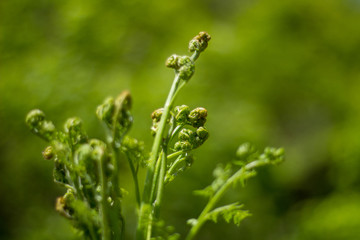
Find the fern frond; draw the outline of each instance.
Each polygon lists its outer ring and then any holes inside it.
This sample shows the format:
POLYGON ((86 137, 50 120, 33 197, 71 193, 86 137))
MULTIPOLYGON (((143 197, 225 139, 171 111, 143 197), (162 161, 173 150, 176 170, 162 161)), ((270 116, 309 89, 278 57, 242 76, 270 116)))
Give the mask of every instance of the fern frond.
POLYGON ((206 215, 206 219, 212 221, 216 223, 218 221, 219 217, 221 217, 228 223, 232 222, 236 225, 239 226, 242 220, 251 215, 248 210, 243 210, 243 205, 237 202, 231 204, 220 207, 217 208, 213 210, 206 215))

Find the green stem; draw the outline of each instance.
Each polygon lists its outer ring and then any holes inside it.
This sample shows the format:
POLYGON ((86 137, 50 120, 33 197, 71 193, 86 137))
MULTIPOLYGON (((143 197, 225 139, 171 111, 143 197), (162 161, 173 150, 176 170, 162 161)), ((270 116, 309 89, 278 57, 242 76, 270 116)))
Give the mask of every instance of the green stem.
POLYGON ((185 152, 181 150, 179 151, 178 151, 168 155, 167 158, 167 159, 171 159, 180 155, 184 153, 185 152))
MULTIPOLYGON (((160 121, 154 141, 146 177, 144 187, 143 197, 142 202, 140 208, 140 212, 138 224, 137 229, 137 239, 149 239, 151 227, 149 227, 151 223, 150 219, 153 217, 149 216, 148 217, 148 213, 142 209, 147 205, 151 204, 150 200, 151 194, 152 189, 153 191, 152 183, 153 185, 154 172, 161 147, 163 137, 166 125, 166 122, 169 116, 170 112, 171 106, 173 102, 181 79, 180 80, 179 74, 176 74, 173 83, 166 101, 164 106, 164 110, 160 121), (146 223, 144 227, 144 223, 146 223)), ((152 210, 150 214, 152 216, 152 210)))
POLYGON ((148 169, 144 187, 143 202, 148 203, 149 203, 150 197, 150 192, 153 176, 154 171, 155 169, 156 161, 158 158, 161 146, 162 140, 166 125, 166 122, 169 116, 172 102, 179 84, 180 80, 179 76, 180 75, 176 74, 170 91, 164 106, 164 110, 158 126, 157 132, 154 141, 151 153, 150 161, 148 169))
POLYGON ((76 195, 78 190, 79 189, 76 189, 75 183, 73 181, 69 170, 67 166, 65 164, 64 168, 65 172, 65 176, 67 180, 69 183, 69 185, 73 186, 73 190, 74 188, 76 195))
POLYGON ((171 166, 167 172, 165 181, 167 184, 167 182, 169 178, 173 173, 177 166, 182 162, 183 162, 184 159, 186 159, 186 157, 179 156, 174 162, 171 166))
MULTIPOLYGON (((176 97, 179 92, 185 85, 188 81, 181 81, 181 79, 178 72, 176 72, 174 80, 167 98, 164 107, 163 113, 158 126, 157 132, 155 136, 148 167, 144 187, 143 198, 140 207, 137 229, 136 236, 136 240, 142 240, 146 239, 149 240, 151 237, 151 227, 154 211, 154 207, 151 201, 151 191, 153 190, 152 183, 153 185, 154 172, 161 149, 161 145, 163 144, 163 139, 166 126, 170 113, 171 108, 174 101, 176 97), (145 210, 150 207, 151 211, 145 210)), ((194 61, 199 57, 200 53, 196 51, 190 58, 194 61)))
POLYGON ((164 184, 166 168, 167 160, 166 147, 164 147, 164 154, 162 155, 160 167, 160 175, 158 181, 157 191, 157 195, 154 204, 154 215, 157 219, 159 216, 160 212, 160 208, 162 199, 164 184))
POLYGON ((91 239, 96 240, 98 239, 94 229, 94 227, 92 223, 90 227, 89 225, 89 230, 91 238, 91 239))
POLYGON ((177 127, 173 130, 169 139, 170 142, 174 136, 175 137, 178 132, 185 126, 183 125, 177 125, 179 126, 175 126, 177 127))
POLYGON ((109 209, 107 200, 108 198, 108 191, 107 186, 108 179, 107 181, 105 161, 104 155, 103 155, 99 162, 99 173, 101 184, 101 200, 100 205, 102 221, 101 220, 102 228, 102 240, 110 240, 111 238, 110 224, 109 209))
POLYGON ((110 145, 112 149, 112 153, 113 173, 112 179, 113 189, 115 196, 112 196, 115 205, 111 208, 115 209, 116 213, 111 213, 111 222, 112 226, 120 225, 121 228, 115 227, 114 232, 114 239, 121 239, 124 234, 125 221, 122 215, 121 203, 120 200, 122 195, 119 183, 119 167, 118 161, 119 149, 120 145, 116 142, 120 143, 122 138, 124 134, 122 136, 118 136, 119 132, 117 132, 117 126, 119 115, 121 111, 121 103, 118 102, 115 106, 115 111, 112 120, 112 136, 111 140, 110 145))
POLYGON ((134 182, 135 191, 138 207, 140 207, 141 200, 139 187, 137 175, 137 172, 134 165, 129 153, 127 151, 126 154, 129 164, 132 174, 132 175, 134 182))
POLYGON ((150 202, 150 203, 154 203, 155 199, 155 194, 157 187, 158 180, 160 173, 161 163, 161 159, 164 153, 163 151, 162 151, 159 156, 159 158, 156 163, 154 175, 153 182, 151 187, 150 202))
MULTIPOLYGON (((149 211, 144 211, 144 206, 146 206, 146 205, 140 205, 140 216, 146 216, 144 217, 146 220, 146 224, 142 227, 147 230, 145 231, 146 235, 145 239, 150 239, 151 237, 153 218, 153 204, 155 200, 155 192, 157 188, 158 176, 159 178, 160 170, 160 165, 161 161, 160 160, 164 154, 162 150, 159 156, 159 158, 156 162, 152 185, 151 184, 150 201, 151 204, 147 205, 148 207, 149 205, 149 211)), ((139 235, 137 235, 138 239, 139 235)))
POLYGON ((200 56, 200 52, 196 51, 195 51, 191 57, 191 60, 195 62, 198 58, 200 56))
MULTIPOLYGON (((74 176, 74 180, 73 181, 75 189, 77 189, 77 191, 78 195, 83 202, 88 203, 89 203, 85 195, 80 175, 79 176, 78 171, 74 170, 76 171, 73 171, 74 176)), ((79 161, 77 157, 74 153, 74 152, 73 148, 71 151, 72 151, 71 157, 73 165, 73 169, 78 169, 79 167, 79 161)))
MULTIPOLYGON (((119 221, 121 226, 122 227, 119 228, 124 229, 124 223, 121 208, 120 198, 122 197, 121 190, 119 184, 119 178, 118 157, 118 150, 115 146, 115 142, 113 142, 112 160, 113 164, 113 175, 112 177, 113 191, 115 194, 115 196, 112 196, 115 203, 114 208, 117 212, 116 214, 112 214, 112 223, 115 223, 119 221), (119 218, 115 216, 117 216, 118 213, 119 218)), ((120 232, 116 230, 115 229, 114 234, 115 239, 121 239, 121 235, 124 233, 121 230, 120 232)))

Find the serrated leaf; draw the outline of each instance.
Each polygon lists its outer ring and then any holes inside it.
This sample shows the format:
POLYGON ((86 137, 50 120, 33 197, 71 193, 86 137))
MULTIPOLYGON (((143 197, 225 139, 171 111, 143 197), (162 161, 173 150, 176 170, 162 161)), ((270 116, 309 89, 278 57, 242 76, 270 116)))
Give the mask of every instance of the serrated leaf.
POLYGON ((239 182, 243 188, 245 185, 245 181, 250 178, 256 176, 256 171, 253 170, 249 171, 245 170, 245 168, 242 168, 242 173, 240 174, 239 175, 233 182, 233 186, 236 187, 239 182))
POLYGON ((247 210, 242 210, 243 205, 241 205, 238 203, 234 203, 232 204, 226 205, 215 209, 209 213, 207 214, 206 219, 215 222, 216 224, 220 216, 221 217, 228 223, 232 222, 236 225, 239 226, 242 220, 251 215, 247 210))

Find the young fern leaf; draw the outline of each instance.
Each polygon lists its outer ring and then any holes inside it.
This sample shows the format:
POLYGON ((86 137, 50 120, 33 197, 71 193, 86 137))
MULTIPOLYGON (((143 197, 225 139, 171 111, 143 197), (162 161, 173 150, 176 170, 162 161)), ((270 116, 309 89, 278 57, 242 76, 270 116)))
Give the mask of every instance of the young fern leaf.
POLYGON ((146 167, 148 163, 147 162, 149 157, 149 153, 145 150, 144 142, 138 140, 134 138, 127 135, 126 134, 123 139, 121 147, 121 152, 123 152, 126 156, 130 157, 134 165, 137 165, 142 167, 146 167))
POLYGON ((217 223, 219 217, 221 217, 228 223, 232 222, 236 225, 239 226, 242 220, 251 215, 248 210, 242 210, 243 206, 238 203, 234 203, 220 207, 217 208, 208 213, 205 217, 208 220, 210 220, 216 223, 217 223))
POLYGON ((51 144, 43 152, 44 159, 54 160, 54 181, 66 187, 68 192, 58 199, 56 207, 60 214, 72 220, 73 225, 81 231, 86 239, 96 240, 101 239, 106 240, 123 238, 125 222, 122 213, 121 201, 124 192, 119 185, 119 151, 129 155, 129 161, 133 173, 138 203, 140 203, 139 187, 137 181, 137 167, 143 164, 146 155, 143 147, 143 143, 129 137, 125 137, 132 124, 132 117, 130 113, 131 99, 129 92, 125 91, 114 100, 109 97, 97 110, 97 115, 100 120, 104 121, 109 131, 107 143, 94 139, 89 139, 83 128, 81 119, 75 117, 67 120, 64 127, 64 132, 57 130, 51 121, 46 120, 44 112, 37 110, 33 110, 26 116, 26 122, 32 132, 51 144), (125 145, 121 146, 125 139, 125 145))
POLYGON ((208 186, 201 190, 195 190, 193 193, 196 195, 202 196, 206 198, 211 198, 226 182, 231 176, 232 171, 231 166, 231 164, 227 164, 224 169, 223 164, 219 164, 213 171, 213 175, 215 178, 211 185, 208 186))
POLYGON ((211 220, 216 221, 220 215, 228 222, 233 221, 237 226, 245 218, 250 215, 248 211, 241 210, 242 205, 236 203, 216 208, 216 205, 230 187, 235 186, 240 183, 244 186, 246 180, 256 175, 255 168, 266 165, 277 164, 284 160, 284 150, 281 148, 278 149, 274 148, 265 148, 264 153, 258 154, 254 147, 247 143, 240 146, 237 152, 237 165, 243 166, 235 172, 234 167, 229 163, 224 169, 220 164, 214 171, 215 179, 211 185, 202 190, 195 192, 199 195, 209 197, 209 201, 197 219, 191 219, 188 221, 192 226, 186 240, 190 240, 194 238, 200 229, 206 221, 211 220))

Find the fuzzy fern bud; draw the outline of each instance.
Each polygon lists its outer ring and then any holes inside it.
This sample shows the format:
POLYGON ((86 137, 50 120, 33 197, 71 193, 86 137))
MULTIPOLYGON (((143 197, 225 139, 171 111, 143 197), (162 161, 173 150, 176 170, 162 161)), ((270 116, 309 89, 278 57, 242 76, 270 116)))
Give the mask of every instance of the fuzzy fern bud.
POLYGON ((89 142, 90 146, 93 148, 99 147, 102 148, 106 148, 106 143, 100 140, 96 139, 90 139, 89 142))
POLYGON ((176 142, 174 146, 174 148, 176 151, 180 151, 181 150, 187 152, 185 151, 189 151, 193 149, 193 145, 188 141, 178 141, 180 142, 176 142))
POLYGON ((53 158, 55 155, 54 148, 51 146, 47 146, 49 147, 46 147, 44 151, 42 153, 43 157, 45 160, 49 160, 53 159, 53 158))
POLYGON ((179 56, 174 54, 167 59, 165 64, 167 67, 175 69, 179 74, 179 77, 184 80, 188 80, 191 78, 195 71, 195 65, 192 59, 188 56, 179 56))
POLYGON ((184 128, 184 129, 181 130, 179 134, 179 138, 181 141, 185 141, 194 142, 196 136, 195 132, 189 129, 184 128))
POLYGON ((237 148, 236 156, 239 160, 246 161, 249 157, 251 155, 257 152, 254 146, 249 143, 245 143, 241 145, 237 148))
POLYGON ((189 151, 193 149, 197 148, 203 144, 207 139, 209 135, 207 129, 203 127, 199 127, 195 133, 193 130, 187 129, 185 128, 181 130, 178 137, 179 141, 175 143, 174 148, 174 149, 178 151, 180 150, 185 151, 189 151))
POLYGON ((123 110, 127 111, 131 109, 132 104, 132 100, 131 95, 129 91, 123 91, 116 99, 115 101, 115 105, 119 106, 121 110, 123 110))
POLYGON ((262 158, 266 158, 270 160, 273 164, 277 164, 282 162, 284 159, 284 150, 283 148, 279 148, 267 147, 264 149, 264 153, 259 157, 262 158))
POLYGON ((189 51, 192 52, 196 51, 200 52, 204 51, 207 47, 208 46, 208 42, 211 40, 211 36, 206 32, 200 32, 199 34, 192 39, 189 43, 189 51))
POLYGON ((101 120, 108 124, 111 124, 114 111, 114 99, 111 97, 107 97, 109 98, 105 99, 104 103, 98 106, 96 112, 96 114, 99 120, 101 120))
POLYGON ((85 143, 87 140, 87 136, 83 128, 82 122, 80 118, 76 117, 72 118, 69 118, 66 122, 64 126, 65 131, 68 135, 69 137, 70 143, 72 146, 76 146, 78 144, 85 143))
POLYGON ((185 159, 186 168, 187 167, 191 167, 194 161, 194 157, 191 155, 187 155, 185 159))
POLYGON ((205 124, 207 115, 207 111, 205 108, 199 107, 191 111, 189 115, 188 114, 188 118, 192 126, 196 128, 203 126, 205 124))
POLYGON ((91 139, 89 142, 90 147, 91 145, 92 151, 92 157, 97 160, 100 160, 105 153, 106 151, 106 145, 103 141, 96 139, 91 139))
POLYGON ((145 151, 144 142, 142 141, 138 141, 137 139, 127 136, 125 136, 122 143, 122 149, 125 153, 126 152, 132 156, 135 157, 135 161, 145 167, 147 163, 148 155, 149 154, 145 151))
POLYGON ((75 199, 74 193, 73 190, 70 189, 69 188, 64 196, 65 205, 70 206, 74 203, 75 199))
POLYGON ((163 113, 164 108, 163 110, 163 108, 158 108, 160 109, 155 110, 151 115, 152 120, 155 122, 159 122, 163 113))
POLYGON ((90 144, 83 144, 75 151, 74 158, 78 166, 79 175, 82 179, 82 183, 85 187, 86 188, 89 184, 91 181, 96 183, 98 180, 98 166, 101 159, 105 153, 105 151, 103 148, 99 149, 99 147, 94 147, 90 144), (87 174, 90 178, 84 178, 87 174))
MULTIPOLYGON (((105 122, 109 128, 113 130, 118 132, 118 135, 121 135, 128 131, 132 125, 133 119, 130 111, 132 103, 130 92, 124 90, 115 100, 111 97, 107 98, 102 105, 98 106, 96 113, 97 117, 101 120, 105 122), (114 129, 114 122, 116 130, 114 129)), ((120 136, 116 136, 117 139, 120 136)))
POLYGON ((182 105, 180 106, 176 106, 174 109, 174 113, 176 121, 180 124, 186 124, 188 119, 188 114, 189 116, 190 111, 189 107, 186 105, 182 105))
POLYGON ((179 71, 179 77, 184 80, 188 80, 191 78, 195 71, 195 65, 191 58, 187 56, 182 56, 184 57, 180 57, 178 62, 179 66, 178 73, 179 71))
POLYGON ((53 173, 54 181, 60 183, 68 183, 68 181, 66 177, 65 167, 64 163, 63 163, 57 159, 56 158, 54 162, 54 166, 53 173))
POLYGON ((93 165, 92 160, 92 154, 93 150, 90 145, 91 144, 82 144, 75 152, 75 159, 79 160, 78 161, 78 164, 83 167, 84 172, 85 171, 87 166, 93 165))
POLYGON ((207 129, 203 127, 199 127, 196 131, 197 136, 204 141, 208 138, 209 134, 207 129))
POLYGON ((151 114, 151 117, 153 121, 152 127, 151 128, 151 132, 152 136, 155 136, 157 131, 158 125, 160 121, 164 109, 162 108, 160 108, 156 110, 151 114))
POLYGON ((29 112, 26 118, 26 123, 32 132, 37 135, 41 137, 47 141, 49 141, 53 138, 56 131, 54 124, 50 121, 45 120, 45 114, 40 110, 36 109, 29 112))
POLYGON ((75 201, 75 197, 73 191, 70 189, 68 189, 66 193, 63 197, 58 197, 56 201, 56 205, 55 207, 56 211, 60 213, 63 216, 69 218, 71 218, 74 211, 73 206, 75 201))
POLYGON ((111 158, 110 157, 108 153, 107 155, 107 151, 106 147, 107 147, 106 143, 100 140, 96 139, 91 139, 89 142, 90 147, 91 145, 92 151, 91 155, 93 160, 99 161, 104 157, 105 157, 106 167, 106 176, 109 177, 112 175, 114 168, 111 162, 111 158))
POLYGON ((175 69, 177 70, 179 68, 178 61, 180 57, 181 56, 179 56, 175 54, 172 55, 166 60, 165 65, 166 67, 175 69))
POLYGON ((121 127, 123 131, 126 131, 131 127, 133 120, 130 110, 132 105, 132 101, 131 97, 130 92, 126 91, 124 91, 115 99, 115 103, 114 101, 116 111, 118 111, 117 115, 118 115, 116 120, 120 125, 120 129, 121 127))
POLYGON ((56 203, 55 207, 56 211, 60 213, 62 216, 70 218, 70 215, 67 213, 65 205, 65 201, 63 197, 59 197, 56 199, 56 203))
POLYGON ((208 139, 209 135, 208 131, 207 129, 203 127, 199 127, 196 131, 196 135, 194 144, 193 144, 195 149, 196 148, 200 146, 208 139))
POLYGON ((137 139, 129 137, 130 136, 125 136, 122 143, 125 148, 128 149, 135 151, 142 150, 143 148, 143 143, 138 141, 137 139))
POLYGON ((30 127, 35 129, 40 126, 42 122, 45 121, 45 115, 42 111, 38 109, 33 109, 35 110, 30 111, 27 116, 26 118, 26 122, 28 125, 30 127))

